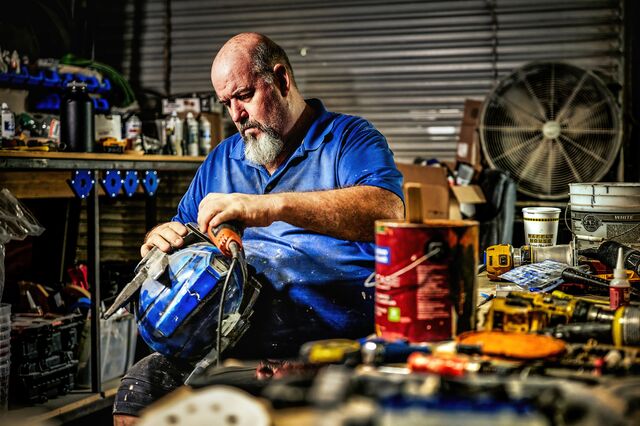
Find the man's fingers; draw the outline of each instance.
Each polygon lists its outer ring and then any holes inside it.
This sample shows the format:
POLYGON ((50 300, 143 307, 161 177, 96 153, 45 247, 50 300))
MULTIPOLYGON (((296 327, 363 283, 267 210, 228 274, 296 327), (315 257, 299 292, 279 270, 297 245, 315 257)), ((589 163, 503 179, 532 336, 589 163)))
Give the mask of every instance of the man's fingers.
POLYGON ((154 246, 164 252, 168 253, 174 248, 180 247, 185 243, 182 237, 188 233, 188 229, 180 223, 176 222, 171 222, 155 228, 147 238, 140 251, 143 258, 154 246))

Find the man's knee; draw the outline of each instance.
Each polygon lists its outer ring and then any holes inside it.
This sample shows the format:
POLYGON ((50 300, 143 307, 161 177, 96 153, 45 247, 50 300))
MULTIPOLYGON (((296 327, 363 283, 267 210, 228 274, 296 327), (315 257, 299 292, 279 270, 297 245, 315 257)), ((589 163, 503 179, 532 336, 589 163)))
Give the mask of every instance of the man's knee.
MULTIPOLYGON (((120 386, 116 394, 113 409, 115 425, 116 416, 132 417, 135 419, 141 410, 183 384, 185 379, 190 371, 191 367, 182 363, 171 361, 157 352, 141 360, 129 369, 126 375, 122 378, 120 386)), ((132 419, 123 419, 124 422, 132 419)), ((121 423, 125 425, 134 423, 121 423)))

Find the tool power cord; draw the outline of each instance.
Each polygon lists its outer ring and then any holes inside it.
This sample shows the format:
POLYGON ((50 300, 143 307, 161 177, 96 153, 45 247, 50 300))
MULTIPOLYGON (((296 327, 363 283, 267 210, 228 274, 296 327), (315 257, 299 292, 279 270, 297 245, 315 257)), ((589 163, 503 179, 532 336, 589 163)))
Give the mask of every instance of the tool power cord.
POLYGON ((216 345, 216 349, 217 355, 216 360, 216 364, 219 368, 221 361, 221 351, 222 347, 221 343, 222 325, 224 306, 228 284, 233 273, 235 267, 239 264, 241 268, 241 272, 243 281, 243 287, 246 283, 247 277, 247 272, 246 263, 244 259, 244 254, 240 248, 239 250, 234 243, 232 246, 232 260, 226 277, 223 284, 219 307, 218 314, 218 319, 216 345))

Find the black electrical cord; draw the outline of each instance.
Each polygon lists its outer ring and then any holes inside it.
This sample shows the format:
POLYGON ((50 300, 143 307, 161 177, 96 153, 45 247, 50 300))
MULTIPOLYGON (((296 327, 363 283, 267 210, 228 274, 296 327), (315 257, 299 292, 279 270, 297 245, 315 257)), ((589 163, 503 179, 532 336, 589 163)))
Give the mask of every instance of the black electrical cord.
MULTIPOLYGON (((241 256, 239 253, 235 255, 235 252, 233 257, 223 284, 222 291, 219 304, 217 332, 216 345, 217 356, 216 357, 216 365, 220 367, 221 357, 221 345, 222 323, 225 299, 226 299, 226 292, 228 285, 230 279, 233 273, 233 271, 241 256)), ((243 277, 243 281, 245 278, 244 273, 245 269, 241 268, 243 277)))

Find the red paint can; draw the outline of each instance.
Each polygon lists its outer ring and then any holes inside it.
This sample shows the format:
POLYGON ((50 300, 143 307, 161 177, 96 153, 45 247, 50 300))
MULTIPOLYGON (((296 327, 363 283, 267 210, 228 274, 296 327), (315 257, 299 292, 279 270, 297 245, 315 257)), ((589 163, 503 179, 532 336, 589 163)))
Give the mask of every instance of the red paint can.
POLYGON ((478 259, 478 223, 473 221, 451 220, 428 220, 418 224, 396 221, 376 221, 376 267, 375 322, 377 334, 387 340, 406 339, 412 342, 431 342, 451 339, 458 333, 475 329, 475 311, 477 295, 476 274, 478 259))

